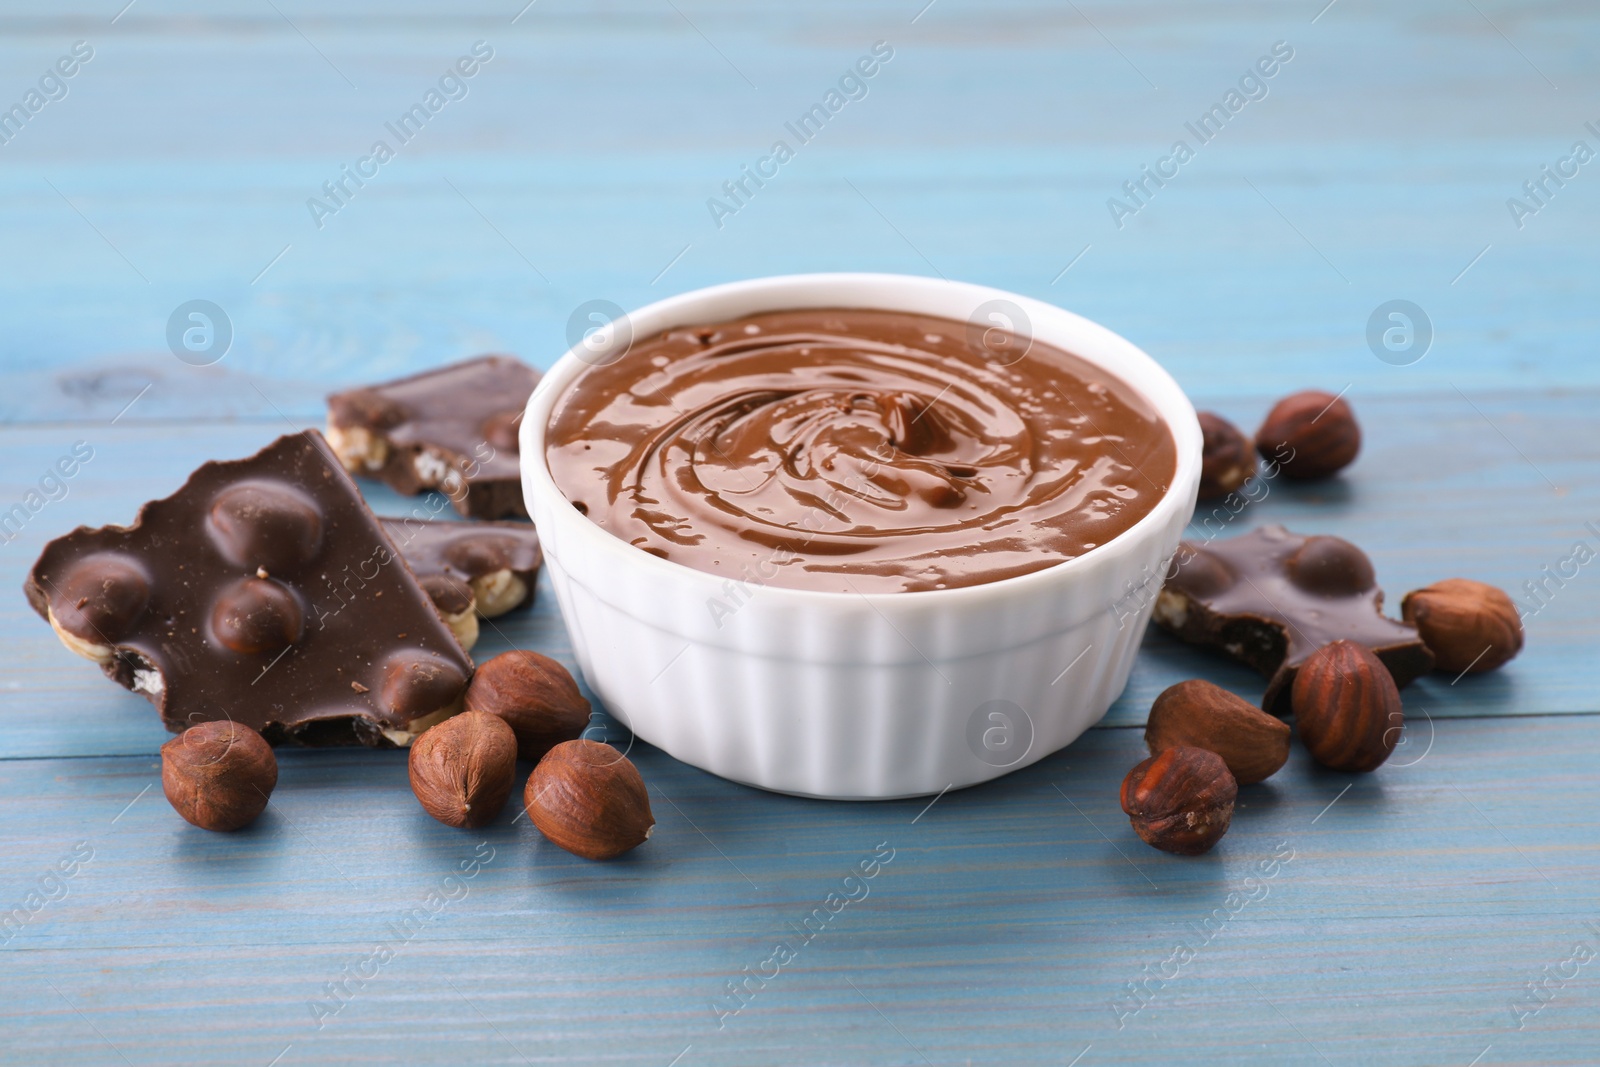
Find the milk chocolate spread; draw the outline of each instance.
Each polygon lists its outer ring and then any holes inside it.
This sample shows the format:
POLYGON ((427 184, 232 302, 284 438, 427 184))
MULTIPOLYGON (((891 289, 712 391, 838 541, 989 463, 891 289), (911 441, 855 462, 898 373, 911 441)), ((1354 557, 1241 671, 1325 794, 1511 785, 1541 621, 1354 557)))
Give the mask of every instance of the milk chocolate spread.
POLYGON ((921 591, 980 584, 1039 570, 1106 544, 1151 511, 1171 483, 1177 461, 1173 436, 1150 402, 1126 384, 1084 360, 1036 341, 986 342, 965 323, 895 311, 812 309, 766 313, 735 321, 685 327, 639 341, 620 359, 584 370, 557 402, 548 432, 547 459, 556 485, 594 523, 647 552, 738 582, 851 593, 921 591))

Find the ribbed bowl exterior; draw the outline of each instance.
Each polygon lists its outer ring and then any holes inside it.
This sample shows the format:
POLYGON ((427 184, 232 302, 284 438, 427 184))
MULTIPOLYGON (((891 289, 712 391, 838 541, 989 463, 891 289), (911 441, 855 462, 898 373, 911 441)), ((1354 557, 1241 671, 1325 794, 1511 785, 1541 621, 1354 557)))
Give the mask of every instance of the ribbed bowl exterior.
POLYGON ((652 556, 613 537, 579 514, 556 488, 544 462, 544 431, 557 396, 586 365, 570 352, 546 377, 530 401, 521 432, 524 490, 581 672, 608 710, 642 738, 682 760, 726 778, 771 790, 836 799, 890 798, 934 793, 995 778, 1061 749, 1101 718, 1125 685, 1162 577, 1192 512, 1200 465, 1200 435, 1191 406, 1170 377, 1128 341, 1063 310, 998 290, 925 278, 835 274, 763 279, 684 294, 629 315, 633 337, 642 338, 673 326, 784 308, 853 306, 902 310, 964 320, 986 301, 1003 298, 1024 310, 1034 337, 1101 365, 1150 397, 1175 435, 1179 455, 1174 484, 1155 510, 1126 533, 1082 557, 1023 577, 947 591, 859 595, 804 591, 733 582, 652 556))

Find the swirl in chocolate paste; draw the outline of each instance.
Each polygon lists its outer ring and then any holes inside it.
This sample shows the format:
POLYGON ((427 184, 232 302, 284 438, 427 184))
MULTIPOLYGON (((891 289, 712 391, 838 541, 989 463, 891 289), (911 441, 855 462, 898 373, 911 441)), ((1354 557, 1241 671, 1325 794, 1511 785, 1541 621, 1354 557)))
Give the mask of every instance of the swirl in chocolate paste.
POLYGON ((706 572, 753 584, 845 592, 919 591, 980 584, 1039 570, 1107 543, 1149 513, 1171 482, 1176 464, 1173 437, 1148 400, 1124 383, 1082 359, 1035 341, 1020 360, 1012 347, 993 360, 957 321, 887 311, 822 309, 773 312, 729 322, 677 329, 637 342, 623 360, 585 370, 557 402, 548 435, 547 458, 554 480, 569 500, 601 527, 646 551, 706 572))

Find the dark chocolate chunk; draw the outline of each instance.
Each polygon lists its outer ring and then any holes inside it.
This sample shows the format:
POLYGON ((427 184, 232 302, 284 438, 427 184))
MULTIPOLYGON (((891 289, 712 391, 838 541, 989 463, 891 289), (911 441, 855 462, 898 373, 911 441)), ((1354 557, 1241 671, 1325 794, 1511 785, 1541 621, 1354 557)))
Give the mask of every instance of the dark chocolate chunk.
POLYGON ((333 394, 328 399, 328 440, 350 473, 379 478, 400 493, 411 495, 435 488, 449 497, 458 512, 470 518, 527 517, 520 482, 517 432, 523 407, 541 375, 512 357, 491 354, 386 383, 333 394))
POLYGON ((1269 680, 1262 707, 1280 715, 1289 713, 1290 687, 1300 666, 1314 651, 1337 639, 1350 639, 1374 651, 1401 687, 1432 668, 1433 658, 1413 627, 1382 615, 1383 595, 1370 560, 1357 546, 1333 536, 1302 536, 1272 524, 1234 538, 1202 544, 1184 542, 1177 556, 1175 573, 1165 583, 1153 612, 1156 623, 1182 640, 1216 649, 1260 671, 1269 680))
POLYGON ((451 618, 476 609, 476 598, 472 586, 460 579, 443 573, 418 576, 419 583, 432 599, 437 610, 449 622, 451 618))
POLYGON ((382 518, 381 522, 449 625, 469 650, 478 638, 477 615, 492 618, 532 603, 542 553, 535 527, 525 522, 472 522, 434 521, 411 518, 382 518))
POLYGON ((211 633, 220 643, 235 652, 246 654, 276 653, 297 643, 305 634, 304 616, 298 597, 279 581, 252 576, 223 587, 214 600, 211 616, 211 633))
POLYGON ((148 697, 174 733, 205 721, 230 719, 255 728, 272 743, 401 745, 458 707, 473 665, 319 433, 310 431, 284 436, 252 458, 203 464, 174 495, 145 504, 131 526, 82 527, 47 544, 24 586, 30 603, 72 650, 97 661, 113 680, 148 697))
POLYGON ((139 561, 113 553, 100 553, 86 556, 62 578, 55 618, 58 628, 86 643, 100 640, 114 642, 128 633, 144 613, 150 597, 150 577, 139 561))

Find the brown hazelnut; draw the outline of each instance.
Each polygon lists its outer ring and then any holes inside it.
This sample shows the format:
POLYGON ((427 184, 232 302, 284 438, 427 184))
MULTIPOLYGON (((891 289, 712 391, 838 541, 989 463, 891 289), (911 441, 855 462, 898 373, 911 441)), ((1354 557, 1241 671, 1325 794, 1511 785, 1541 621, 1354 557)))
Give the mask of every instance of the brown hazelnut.
POLYGON ((538 761, 555 745, 578 738, 589 723, 590 707, 570 673, 559 662, 531 650, 512 650, 492 658, 477 668, 465 695, 465 710, 486 712, 503 718, 516 734, 519 759, 538 761))
POLYGON ((409 753, 409 775, 412 788, 425 812, 448 826, 474 828, 490 824, 503 808, 513 789, 517 745, 513 731, 503 719, 481 712, 464 712, 429 728, 414 741, 409 753))
POLYGON ((1239 490, 1256 470, 1257 462, 1252 442, 1233 423, 1211 412, 1199 412, 1198 417, 1203 437, 1203 458, 1198 498, 1202 500, 1222 497, 1239 490))
POLYGON ((1178 746, 1198 747, 1219 754, 1239 785, 1258 783, 1280 770, 1289 757, 1291 731, 1287 724, 1240 697, 1204 680, 1195 679, 1179 683, 1163 691, 1152 704, 1144 737, 1153 755, 1178 746))
POLYGON ((1352 462, 1360 451, 1361 433, 1350 406, 1343 398, 1321 391, 1311 390, 1293 394, 1279 401, 1271 410, 1256 434, 1256 446, 1259 453, 1269 464, 1274 463, 1291 479, 1313 479, 1329 477, 1352 462))
POLYGON ((635 766, 623 755, 607 744, 580 738, 555 745, 532 772, 525 787, 524 802, 531 821, 551 842, 572 853, 591 860, 611 859, 639 845, 651 835, 654 822, 645 785, 635 766))
POLYGON ((1407 594, 1400 605, 1404 620, 1416 627, 1425 645, 1433 652, 1438 670, 1459 674, 1465 672, 1477 673, 1493 670, 1513 658, 1523 647, 1524 635, 1517 606, 1501 589, 1480 582, 1460 578, 1444 580, 1407 594))
POLYGON ((1121 804, 1133 828, 1145 842, 1161 850, 1183 855, 1200 855, 1210 850, 1229 829, 1237 793, 1237 783, 1222 758, 1212 751, 1190 746, 1171 747, 1139 763, 1126 775, 1121 788, 1121 804))
POLYGON ((262 813, 277 782, 278 770, 272 747, 252 727, 225 720, 196 724, 161 747, 163 792, 175 810, 191 824, 208 830, 232 831, 250 824, 262 813))
POLYGON ((1399 741, 1403 726, 1402 702, 1392 676, 1377 656, 1362 644, 1340 639, 1317 650, 1299 669, 1291 689, 1291 701, 1301 739, 1314 759, 1325 766, 1342 771, 1364 772, 1376 769, 1389 757, 1399 741))

